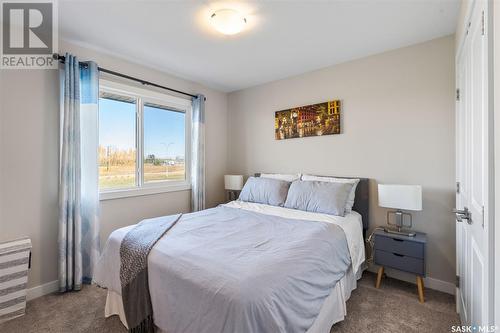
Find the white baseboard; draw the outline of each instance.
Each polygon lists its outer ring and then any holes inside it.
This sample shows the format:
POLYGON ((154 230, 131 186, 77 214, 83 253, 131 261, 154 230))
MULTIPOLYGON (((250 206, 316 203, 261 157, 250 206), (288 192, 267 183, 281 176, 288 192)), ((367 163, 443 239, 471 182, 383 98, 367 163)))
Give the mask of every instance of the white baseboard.
MULTIPOLYGON (((448 294, 455 295, 456 287, 453 283, 433 278, 429 277, 424 278, 424 283, 425 287, 431 289, 443 292, 448 294)), ((392 278, 405 281, 411 283, 416 284, 415 276, 410 274, 390 269, 385 270, 386 275, 392 278)), ((377 272, 377 267, 371 266, 368 271, 375 273, 377 272)))
POLYGON ((441 291, 448 294, 455 295, 456 293, 456 287, 453 283, 428 277, 424 279, 424 282, 425 286, 431 289, 441 291))
POLYGON ((42 296, 58 291, 59 287, 58 279, 45 284, 34 287, 27 290, 27 301, 29 301, 42 296))

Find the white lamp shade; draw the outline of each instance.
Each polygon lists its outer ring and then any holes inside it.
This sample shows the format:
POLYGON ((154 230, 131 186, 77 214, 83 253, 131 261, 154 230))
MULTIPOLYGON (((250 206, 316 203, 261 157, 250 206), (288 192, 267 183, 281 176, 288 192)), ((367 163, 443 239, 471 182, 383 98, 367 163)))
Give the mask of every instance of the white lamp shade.
POLYGON ((243 187, 243 176, 241 175, 225 175, 224 178, 225 189, 228 190, 241 190, 243 187))
POLYGON ((406 210, 418 211, 422 210, 422 189, 420 185, 394 185, 378 184, 378 194, 379 206, 382 207, 406 210))

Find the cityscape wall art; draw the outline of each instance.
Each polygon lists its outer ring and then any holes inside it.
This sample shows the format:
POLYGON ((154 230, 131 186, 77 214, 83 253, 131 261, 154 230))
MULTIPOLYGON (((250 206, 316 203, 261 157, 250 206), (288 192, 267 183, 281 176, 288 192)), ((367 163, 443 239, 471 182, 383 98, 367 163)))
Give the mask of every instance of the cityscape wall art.
POLYGON ((319 136, 337 134, 341 134, 341 124, 340 120, 341 108, 341 100, 333 100, 327 102, 297 107, 285 110, 275 112, 275 136, 276 140, 307 137, 312 136, 319 136))

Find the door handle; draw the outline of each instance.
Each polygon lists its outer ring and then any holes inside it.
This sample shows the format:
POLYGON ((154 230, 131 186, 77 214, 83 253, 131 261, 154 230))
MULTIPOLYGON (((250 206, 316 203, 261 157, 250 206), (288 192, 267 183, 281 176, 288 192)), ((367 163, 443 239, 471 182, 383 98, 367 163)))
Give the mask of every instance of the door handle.
POLYGON ((457 222, 463 222, 463 220, 466 220, 469 225, 472 224, 471 212, 469 211, 467 207, 466 208, 465 206, 463 210, 453 209, 453 213, 455 213, 457 222))

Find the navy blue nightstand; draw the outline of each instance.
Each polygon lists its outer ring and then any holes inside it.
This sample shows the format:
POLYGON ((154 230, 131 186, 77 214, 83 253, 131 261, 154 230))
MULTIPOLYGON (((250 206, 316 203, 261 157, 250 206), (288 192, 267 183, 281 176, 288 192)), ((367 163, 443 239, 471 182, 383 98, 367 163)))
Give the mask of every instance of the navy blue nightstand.
POLYGON ((382 230, 376 230, 374 233, 374 264, 380 266, 377 277, 376 288, 380 287, 381 280, 384 273, 384 267, 388 267, 399 270, 415 274, 418 289, 419 301, 424 303, 424 287, 423 278, 426 274, 426 248, 427 238, 424 233, 416 233, 416 237, 410 237, 402 235, 387 233, 382 230))

